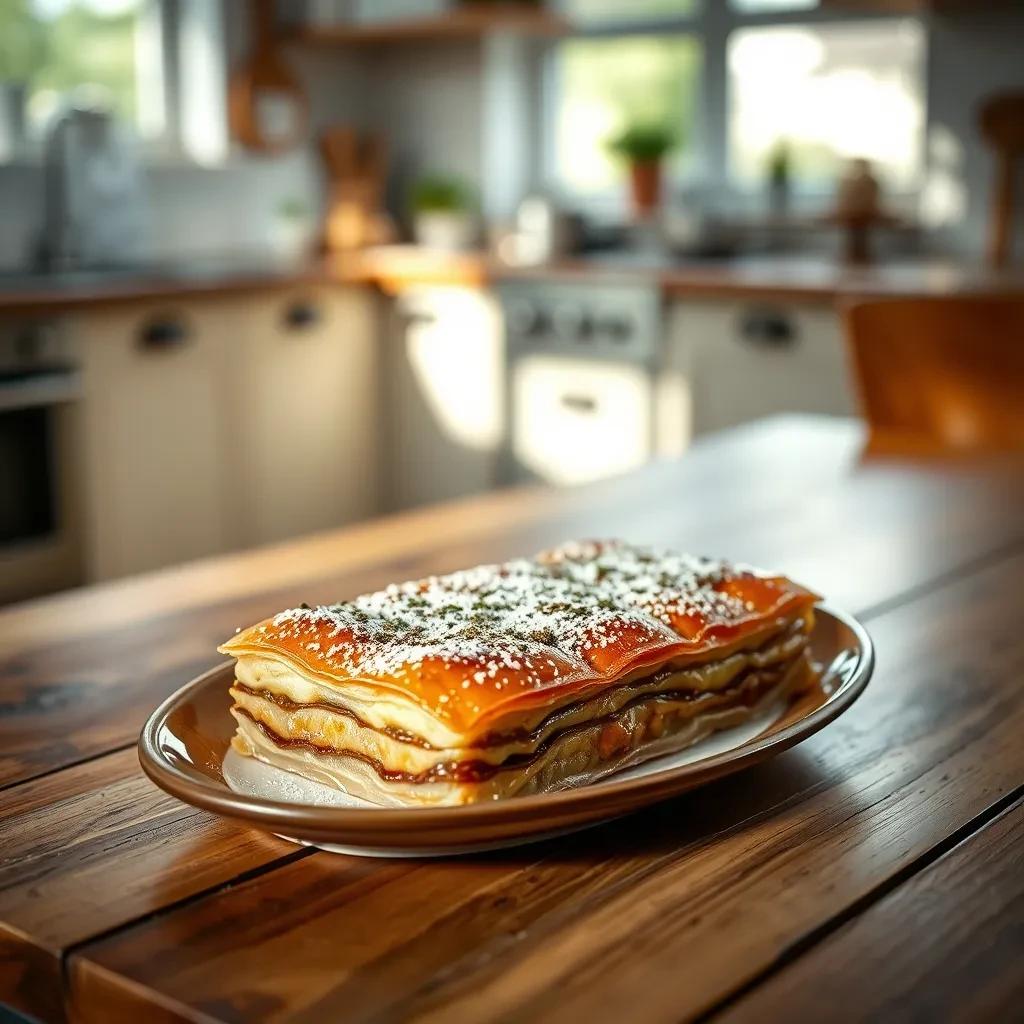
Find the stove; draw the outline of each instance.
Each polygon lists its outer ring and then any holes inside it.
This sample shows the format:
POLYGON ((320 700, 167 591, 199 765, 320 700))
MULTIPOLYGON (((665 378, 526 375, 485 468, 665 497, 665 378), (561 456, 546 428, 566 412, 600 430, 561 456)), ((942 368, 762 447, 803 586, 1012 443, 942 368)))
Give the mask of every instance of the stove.
POLYGON ((556 484, 578 484, 626 472, 667 451, 680 449, 686 432, 672 413, 686 406, 685 382, 666 356, 661 295, 656 285, 632 282, 515 279, 499 283, 498 292, 503 318, 508 368, 509 441, 503 476, 506 483, 539 480, 556 484))

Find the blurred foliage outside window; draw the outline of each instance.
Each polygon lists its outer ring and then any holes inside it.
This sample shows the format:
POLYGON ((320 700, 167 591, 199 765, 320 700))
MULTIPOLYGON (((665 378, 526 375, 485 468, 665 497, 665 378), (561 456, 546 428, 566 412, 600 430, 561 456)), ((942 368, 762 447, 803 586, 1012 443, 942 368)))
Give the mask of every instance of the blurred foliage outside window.
POLYGON ((763 180, 772 152, 783 141, 788 151, 794 183, 809 189, 831 188, 847 159, 868 158, 889 187, 911 192, 920 182, 923 171, 925 38, 920 22, 908 20, 742 28, 731 35, 728 46, 729 87, 728 132, 730 173, 737 182, 753 185, 763 180))
POLYGON ((631 126, 664 128, 681 141, 668 163, 669 179, 696 178, 702 169, 722 185, 727 179, 747 192, 761 189, 771 173, 773 155, 785 150, 791 185, 798 192, 813 194, 832 189, 847 160, 862 157, 872 162, 886 186, 910 194, 920 185, 924 170, 925 74, 925 32, 920 21, 908 18, 840 19, 815 13, 816 0, 615 0, 562 0, 562 8, 582 33, 556 44, 552 50, 548 169, 556 183, 574 196, 600 202, 621 192, 624 168, 608 149, 608 141, 631 126), (806 12, 805 20, 771 24, 772 13, 806 12), (725 53, 709 53, 706 47, 724 45, 725 53))
POLYGON ((695 14, 699 8, 701 0, 630 0, 626 3, 621 0, 562 0, 561 10, 571 20, 576 23, 626 21, 636 21, 654 18, 685 17, 695 14))
POLYGON ((813 9, 820 6, 820 0, 729 0, 731 6, 744 13, 760 13, 783 12, 813 9))
POLYGON ((136 121, 137 92, 136 32, 141 10, 147 0, 0 0, 0 82, 22 83, 27 87, 29 120, 35 127, 43 123, 59 102, 61 96, 83 86, 97 87, 116 112, 131 123, 136 121))
POLYGON ((671 158, 671 174, 680 177, 693 157, 693 133, 698 103, 702 48, 698 40, 691 35, 656 35, 652 34, 572 39, 559 46, 554 70, 558 100, 554 130, 554 167, 557 178, 572 191, 591 195, 610 192, 622 179, 621 161, 609 151, 609 140, 630 126, 659 126, 668 128, 680 144, 671 158))

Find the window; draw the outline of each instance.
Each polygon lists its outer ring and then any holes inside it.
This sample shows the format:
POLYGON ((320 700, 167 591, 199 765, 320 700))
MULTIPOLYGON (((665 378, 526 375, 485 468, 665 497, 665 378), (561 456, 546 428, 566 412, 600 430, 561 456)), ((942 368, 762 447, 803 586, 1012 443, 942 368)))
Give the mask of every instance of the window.
POLYGON ((170 155, 182 153, 200 162, 217 163, 228 154, 225 97, 226 61, 222 4, 212 0, 0 0, 0 86, 14 91, 31 140, 39 142, 51 117, 71 95, 88 95, 132 126, 148 147, 170 155))
POLYGON ((819 6, 821 0, 729 0, 730 4, 739 11, 746 13, 771 13, 813 9, 819 6))
POLYGON ((9 0, 0 7, 0 78, 23 84, 29 126, 39 129, 58 106, 61 96, 86 86, 122 117, 133 123, 139 122, 141 98, 136 70, 143 10, 147 0, 9 0))
POLYGON ((622 178, 622 171, 608 149, 608 139, 631 123, 667 125, 677 135, 681 143, 673 164, 680 173, 693 149, 692 141, 700 79, 701 47, 690 35, 630 35, 569 40, 558 48, 554 74, 559 101, 554 134, 554 172, 559 183, 568 190, 590 196, 610 192, 622 178))
POLYGON ((685 179, 710 199, 762 192, 772 157, 785 144, 795 191, 809 194, 832 190, 847 158, 866 157, 889 191, 912 192, 922 183, 925 106, 925 31, 920 21, 883 12, 847 18, 819 0, 576 0, 561 0, 560 7, 575 27, 574 34, 552 45, 548 60, 545 165, 549 185, 567 201, 606 209, 625 201, 624 172, 607 150, 607 139, 632 121, 664 121, 685 140, 669 166, 670 179, 685 179))
POLYGON ((743 185, 764 181, 771 154, 780 143, 788 148, 795 183, 807 187, 831 187, 846 158, 867 157, 890 187, 907 191, 921 181, 924 120, 923 83, 924 40, 922 27, 916 21, 884 21, 746 28, 733 32, 728 43, 729 93, 728 124, 729 163, 732 176, 743 185))
POLYGON ((575 23, 629 21, 633 22, 648 20, 655 18, 690 16, 695 13, 701 0, 631 0, 627 4, 620 0, 562 0, 561 9, 563 14, 575 23))

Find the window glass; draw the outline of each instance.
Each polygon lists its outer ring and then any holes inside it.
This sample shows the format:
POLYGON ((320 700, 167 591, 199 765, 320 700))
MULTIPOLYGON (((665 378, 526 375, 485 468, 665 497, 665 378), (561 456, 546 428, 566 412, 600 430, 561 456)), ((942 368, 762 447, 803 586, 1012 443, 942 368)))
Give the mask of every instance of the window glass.
POLYGON ((555 177, 570 190, 592 194, 611 191, 623 178, 622 168, 607 148, 612 135, 634 124, 667 126, 681 141, 672 163, 676 171, 683 167, 692 148, 702 52, 699 42, 689 35, 630 35, 611 38, 574 39, 561 43, 556 53, 554 72, 556 102, 553 151, 555 177))
POLYGON ((574 22, 600 22, 623 21, 638 22, 649 19, 673 17, 688 17, 698 12, 701 0, 627 0, 561 0, 561 12, 574 22))
POLYGON ((745 28, 732 33, 728 46, 729 90, 728 137, 732 177, 749 184, 765 180, 769 161, 781 143, 787 148, 794 182, 815 187, 832 185, 846 158, 868 158, 888 186, 909 189, 919 183, 922 169, 924 110, 924 34, 920 23, 908 20, 745 28))
POLYGON ((814 9, 820 6, 820 0, 729 0, 731 6, 742 13, 767 13, 814 9))
POLYGON ((39 125, 53 111, 62 95, 84 86, 94 87, 118 114, 134 123, 137 117, 136 34, 145 0, 0 0, 0 79, 25 85, 30 122, 39 125))

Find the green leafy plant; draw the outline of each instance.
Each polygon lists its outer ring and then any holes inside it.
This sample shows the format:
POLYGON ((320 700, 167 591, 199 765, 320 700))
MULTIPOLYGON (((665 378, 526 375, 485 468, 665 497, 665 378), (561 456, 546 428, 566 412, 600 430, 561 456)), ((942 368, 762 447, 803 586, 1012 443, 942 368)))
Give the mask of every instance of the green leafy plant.
POLYGON ((627 127, 608 141, 608 148, 615 154, 631 162, 638 163, 659 161, 681 143, 679 135, 664 125, 636 123, 627 127))
POLYGON ((309 205, 303 200, 297 197, 289 197, 283 199, 277 204, 276 211, 278 217, 282 219, 297 221, 307 219, 311 213, 309 205))
POLYGON ((434 174, 421 177, 413 186, 410 196, 410 204, 414 213, 443 212, 461 212, 469 210, 472 206, 472 198, 471 191, 465 183, 454 176, 434 174))
POLYGON ((789 182, 791 171, 791 154, 789 144, 784 140, 779 140, 773 147, 768 156, 767 167, 769 180, 777 184, 785 184, 789 182))

